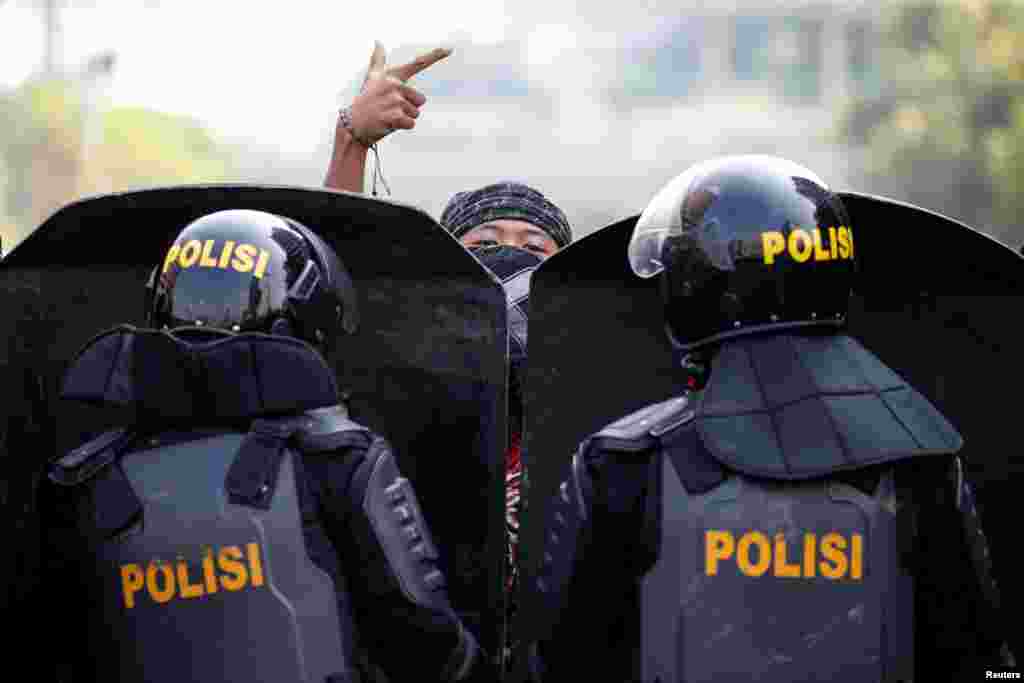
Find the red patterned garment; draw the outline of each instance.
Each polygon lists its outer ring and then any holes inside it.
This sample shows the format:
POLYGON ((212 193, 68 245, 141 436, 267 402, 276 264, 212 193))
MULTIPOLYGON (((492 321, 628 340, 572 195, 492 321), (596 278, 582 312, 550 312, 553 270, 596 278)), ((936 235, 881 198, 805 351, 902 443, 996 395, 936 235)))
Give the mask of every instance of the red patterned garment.
POLYGON ((519 433, 513 432, 511 436, 511 444, 506 454, 506 577, 506 640, 502 659, 504 671, 509 672, 513 667, 512 656, 518 646, 518 640, 512 631, 516 610, 516 595, 518 579, 517 547, 518 543, 519 515, 521 508, 521 484, 522 480, 521 441, 519 433))
POLYGON ((506 521, 507 543, 507 586, 510 596, 518 575, 516 553, 518 541, 522 470, 520 437, 519 433, 513 433, 511 441, 511 445, 506 455, 506 521))

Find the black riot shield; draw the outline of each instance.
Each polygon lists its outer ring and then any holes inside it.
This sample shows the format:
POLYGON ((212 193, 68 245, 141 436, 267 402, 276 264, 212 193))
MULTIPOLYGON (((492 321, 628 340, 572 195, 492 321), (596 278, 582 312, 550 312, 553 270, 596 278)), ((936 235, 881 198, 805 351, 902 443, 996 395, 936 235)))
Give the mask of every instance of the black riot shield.
POLYGON ((11 626, 10 652, 23 652, 32 640, 16 626, 31 620, 31 612, 22 599, 33 587, 38 573, 38 527, 35 514, 35 485, 42 473, 42 462, 35 454, 53 451, 52 432, 47 422, 42 384, 33 369, 46 359, 44 350, 32 342, 41 334, 40 325, 45 319, 38 290, 29 285, 18 285, 0 280, 0 533, 5 540, 6 551, 0 555, 0 606, 1 624, 11 626))
MULTIPOLYGON (((1024 459, 1017 454, 1019 439, 1016 394, 1024 378, 1024 365, 1017 357, 1024 335, 1015 319, 1024 304, 1024 259, 1011 248, 952 219, 904 203, 856 193, 841 193, 856 231, 859 267, 849 318, 849 332, 933 402, 965 436, 963 455, 977 494, 1007 615, 1019 613, 1022 603, 1019 583, 1012 574, 1012 493, 1023 481, 1024 459)), ((640 279, 634 275, 627 260, 627 247, 639 215, 597 231, 549 259, 532 276, 529 363, 525 384, 526 410, 524 461, 530 482, 522 524, 521 553, 525 573, 532 574, 539 560, 548 508, 579 442, 611 422, 645 406, 681 394, 681 384, 665 334, 658 278, 640 279)), ((530 581, 525 581, 519 632, 530 633, 543 599, 529 594, 530 581)))
MULTIPOLYGON (((10 459, 41 459, 63 453, 118 422, 120 416, 54 400, 63 372, 75 353, 94 334, 122 323, 145 325, 145 284, 179 231, 193 219, 221 209, 253 209, 279 214, 302 222, 332 246, 350 272, 359 297, 360 323, 357 332, 336 345, 329 359, 346 394, 352 418, 387 437, 395 446, 403 473, 412 480, 442 555, 451 601, 469 624, 477 624, 482 647, 497 654, 503 616, 504 492, 504 454, 506 447, 507 364, 506 296, 498 280, 427 214, 408 206, 349 193, 285 187, 218 185, 162 188, 90 198, 64 207, 0 261, 0 293, 27 286, 38 293, 45 316, 32 324, 33 367, 50 397, 45 412, 57 427, 52 445, 9 455, 10 459)), ((0 327, 9 337, 14 328, 0 327)))

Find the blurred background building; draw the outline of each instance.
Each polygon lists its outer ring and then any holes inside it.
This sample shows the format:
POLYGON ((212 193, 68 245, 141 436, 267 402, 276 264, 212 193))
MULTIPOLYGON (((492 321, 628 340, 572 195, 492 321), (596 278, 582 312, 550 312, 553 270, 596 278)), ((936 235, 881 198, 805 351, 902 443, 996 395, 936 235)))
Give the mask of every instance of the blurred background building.
MULTIPOLYGON (((689 164, 714 155, 730 153, 769 153, 790 157, 818 170, 838 186, 852 186, 859 177, 859 155, 835 135, 836 122, 852 98, 873 96, 879 90, 879 11, 869 4, 787 2, 699 3, 676 3, 677 11, 634 31, 617 31, 612 20, 579 26, 551 25, 534 27, 517 38, 493 45, 474 45, 469 35, 455 43, 455 55, 418 79, 431 99, 422 125, 431 131, 403 142, 402 153, 415 153, 433 171, 425 177, 414 176, 415 167, 387 166, 402 189, 423 195, 419 201, 438 214, 450 193, 489 179, 509 176, 535 183, 567 208, 580 235, 641 210, 655 190, 689 164)), ((425 44, 401 49, 403 59, 431 48, 425 44)))
POLYGON ((655 191, 689 164, 718 154, 769 153, 788 157, 817 171, 836 187, 863 190, 919 203, 966 221, 1016 246, 1024 239, 1017 231, 1024 194, 1024 20, 1020 0, 973 0, 879 4, 852 0, 707 2, 657 0, 625 6, 554 0, 389 7, 387 15, 295 3, 288 11, 243 5, 209 8, 191 0, 96 0, 87 8, 56 0, 0 0, 0 47, 36 26, 37 64, 29 73, 10 75, 0 95, 0 231, 6 251, 59 205, 84 194, 179 182, 236 181, 320 185, 329 155, 335 109, 356 94, 375 37, 388 44, 390 64, 443 44, 456 48, 452 56, 418 76, 414 84, 429 98, 415 131, 395 133, 380 145, 383 170, 396 198, 438 215, 451 193, 506 177, 531 182, 565 208, 579 236, 642 210, 655 191), (237 22, 238 31, 210 30, 218 22, 237 22), (126 24, 119 33, 108 26, 115 19, 126 24))

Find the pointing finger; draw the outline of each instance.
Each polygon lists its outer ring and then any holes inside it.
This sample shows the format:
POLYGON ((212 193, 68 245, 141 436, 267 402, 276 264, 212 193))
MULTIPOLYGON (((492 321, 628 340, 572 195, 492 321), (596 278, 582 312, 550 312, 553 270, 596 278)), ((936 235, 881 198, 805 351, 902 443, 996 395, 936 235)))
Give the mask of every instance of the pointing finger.
POLYGON ((418 57, 409 63, 393 67, 387 72, 403 81, 406 81, 435 63, 447 57, 454 51, 449 48, 437 48, 418 57))

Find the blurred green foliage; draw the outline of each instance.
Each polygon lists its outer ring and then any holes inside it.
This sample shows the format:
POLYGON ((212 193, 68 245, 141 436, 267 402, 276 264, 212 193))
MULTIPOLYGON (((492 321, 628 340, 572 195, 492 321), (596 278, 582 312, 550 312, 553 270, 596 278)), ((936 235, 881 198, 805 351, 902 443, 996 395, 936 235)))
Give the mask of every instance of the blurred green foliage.
POLYGON ((882 87, 874 97, 859 99, 845 112, 840 125, 844 142, 865 148, 869 181, 874 188, 894 187, 892 195, 959 218, 1016 246, 1024 237, 1017 228, 1024 213, 1024 4, 1019 0, 963 0, 959 2, 916 2, 891 8, 884 31, 880 59, 884 66, 882 87))
POLYGON ((8 92, 0 92, 0 233, 5 253, 58 208, 83 196, 160 185, 222 181, 232 174, 234 151, 218 143, 201 124, 187 117, 139 108, 118 107, 92 111, 80 85, 65 79, 36 79, 8 92))

